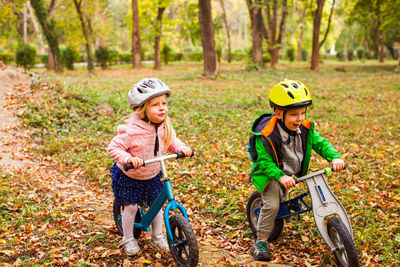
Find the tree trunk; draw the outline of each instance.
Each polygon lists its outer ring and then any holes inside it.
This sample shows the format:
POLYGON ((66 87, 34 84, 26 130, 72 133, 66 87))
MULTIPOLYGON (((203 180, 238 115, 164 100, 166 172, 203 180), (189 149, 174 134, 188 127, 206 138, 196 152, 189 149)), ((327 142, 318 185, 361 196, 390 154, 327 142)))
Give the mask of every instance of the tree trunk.
POLYGON ((384 61, 384 42, 383 33, 382 31, 378 29, 378 61, 381 63, 385 62, 384 61))
POLYGON ((323 7, 325 2, 325 0, 318 0, 317 3, 317 9, 314 16, 313 29, 312 51, 311 66, 311 70, 315 70, 314 71, 318 70, 319 66, 319 51, 320 47, 319 40, 320 28, 322 16, 323 7))
POLYGON ((230 27, 227 20, 226 9, 225 10, 224 0, 220 0, 221 7, 222 7, 224 23, 227 32, 228 46, 228 63, 232 62, 231 61, 231 40, 230 31, 230 27))
POLYGON ((47 19, 48 19, 46 10, 44 8, 43 1, 41 0, 30 0, 32 6, 35 11, 36 16, 42 28, 50 49, 53 56, 54 68, 55 72, 59 73, 63 71, 62 63, 60 57, 60 53, 58 43, 58 36, 50 25, 47 19))
POLYGON ((158 11, 156 26, 156 30, 157 34, 155 39, 154 50, 154 69, 158 70, 161 69, 161 60, 160 45, 160 41, 162 36, 163 28, 163 23, 162 18, 163 20, 163 14, 165 10, 165 7, 160 7, 159 6, 158 11))
POLYGON ((85 40, 85 46, 87 54, 87 68, 89 73, 93 73, 94 69, 93 57, 91 41, 90 18, 85 18, 85 14, 82 11, 82 4, 83 0, 73 0, 80 20, 83 33, 85 40))
POLYGON ((217 76, 218 72, 218 60, 215 47, 214 34, 214 29, 212 20, 211 5, 210 0, 199 0, 199 15, 200 31, 203 50, 204 66, 204 75, 209 78, 213 78, 217 76))
POLYGON ((142 67, 141 50, 140 28, 139 21, 139 11, 138 4, 137 0, 132 0, 132 17, 133 21, 132 34, 132 65, 134 69, 142 67))
POLYGON ((344 60, 347 61, 348 61, 348 31, 349 33, 348 25, 349 24, 345 23, 345 30, 344 45, 344 60))
POLYGON ((262 46, 263 34, 264 24, 262 16, 262 11, 260 7, 262 5, 260 0, 246 0, 247 5, 251 22, 252 36, 252 54, 253 62, 258 66, 262 68, 264 67, 263 56, 262 46))

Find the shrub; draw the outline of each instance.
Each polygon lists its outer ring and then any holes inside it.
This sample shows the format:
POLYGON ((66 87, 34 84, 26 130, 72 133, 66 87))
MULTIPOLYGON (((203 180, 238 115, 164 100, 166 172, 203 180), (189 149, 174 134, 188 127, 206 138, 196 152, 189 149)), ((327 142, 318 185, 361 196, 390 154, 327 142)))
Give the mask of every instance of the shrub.
POLYGON ((168 62, 170 58, 170 56, 172 49, 169 45, 165 44, 161 52, 162 54, 163 60, 166 65, 168 65, 168 62))
POLYGON ((348 60, 351 61, 353 60, 354 56, 354 51, 351 49, 349 49, 348 52, 348 60))
POLYGON ((263 53, 263 62, 265 63, 269 63, 271 59, 271 57, 269 53, 263 53))
POLYGON ((117 49, 113 47, 112 47, 108 49, 109 56, 109 60, 108 61, 110 65, 113 65, 118 64, 120 59, 119 58, 119 53, 117 49))
POLYGON ((302 61, 307 61, 308 57, 308 55, 307 51, 303 48, 302 47, 301 56, 302 61))
POLYGON ((222 47, 219 45, 216 46, 216 51, 218 59, 218 62, 221 62, 222 51, 222 47))
POLYGON ((16 62, 17 66, 23 66, 25 70, 30 68, 34 66, 36 62, 36 49, 33 45, 27 44, 23 44, 18 47, 16 54, 16 62))
POLYGON ((367 58, 367 53, 366 49, 362 46, 360 46, 356 48, 357 59, 358 58, 360 60, 367 58))
POLYGON ((95 53, 95 57, 98 64, 99 63, 102 69, 106 69, 108 64, 109 56, 108 48, 104 46, 100 46, 96 49, 95 53))
POLYGON ((61 58, 63 65, 65 65, 69 71, 74 69, 74 65, 73 67, 74 62, 78 62, 79 58, 79 55, 77 51, 72 45, 69 45, 65 47, 64 46, 61 50, 61 58))
POLYGON ((132 53, 130 52, 124 52, 126 53, 121 53, 119 54, 119 58, 120 62, 125 63, 127 64, 132 63, 132 53))
POLYGON ((293 62, 295 59, 295 50, 294 48, 290 46, 290 48, 289 46, 286 50, 286 57, 289 61, 293 62))
POLYGON ((203 59, 203 53, 200 51, 195 51, 187 53, 187 56, 188 60, 195 61, 202 61, 203 59))
POLYGON ((181 61, 183 58, 183 53, 179 52, 171 52, 171 53, 170 57, 171 61, 181 61))
POLYGON ((7 65, 11 63, 14 59, 14 55, 10 53, 0 53, 0 61, 1 61, 5 64, 7 65))
MULTIPOLYGON (((231 60, 234 61, 241 61, 245 59, 246 59, 246 53, 243 49, 237 48, 236 49, 235 48, 231 54, 231 60)), ((251 58, 251 53, 250 56, 251 58)))

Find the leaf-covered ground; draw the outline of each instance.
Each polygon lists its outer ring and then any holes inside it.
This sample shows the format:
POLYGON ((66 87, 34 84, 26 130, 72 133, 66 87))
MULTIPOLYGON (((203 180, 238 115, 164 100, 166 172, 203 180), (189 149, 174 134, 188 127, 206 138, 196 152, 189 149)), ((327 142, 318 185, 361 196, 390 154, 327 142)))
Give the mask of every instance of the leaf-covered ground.
MULTIPOLYGON (((400 86, 398 82, 400 75, 394 72, 395 64, 351 63, 338 65, 326 63, 318 73, 310 72, 304 64, 283 65, 277 70, 268 69, 258 72, 246 72, 243 65, 222 65, 220 78, 213 80, 202 79, 202 65, 188 64, 165 66, 161 72, 146 68, 139 70, 124 69, 98 70, 94 76, 88 76, 86 71, 75 71, 56 76, 52 74, 41 75, 39 83, 31 87, 16 88, 8 107, 17 106, 19 115, 30 132, 26 149, 35 163, 17 171, 4 169, 1 173, 0 262, 4 263, 58 265, 74 265, 159 264, 168 265, 173 263, 169 254, 162 254, 150 248, 145 235, 139 242, 145 253, 128 259, 118 247, 119 240, 112 219, 112 196, 108 171, 113 163, 105 149, 115 132, 115 126, 122 117, 129 114, 126 94, 132 84, 144 77, 158 77, 169 85, 173 93, 169 105, 170 114, 178 136, 195 150, 194 158, 169 163, 176 199, 183 203, 189 214, 200 245, 214 247, 208 251, 219 264, 245 265, 251 263, 248 253, 253 241, 245 216, 245 205, 254 188, 247 180, 250 164, 247 147, 250 125, 257 116, 270 110, 267 99, 268 89, 284 78, 301 80, 310 88, 314 103, 307 113, 308 119, 315 121, 317 130, 333 144, 342 155, 348 167, 346 171, 328 177, 329 184, 346 209, 353 225, 354 237, 362 265, 396 266, 400 264, 399 182, 400 152, 399 136, 400 86), (111 105, 115 115, 109 116, 95 110, 103 102, 111 105)), ((311 265, 334 266, 334 258, 319 234, 314 224, 312 214, 308 213, 286 224, 281 239, 271 245, 274 262, 307 266, 311 265)), ((329 164, 314 153, 311 166, 313 171, 325 167, 329 164)))

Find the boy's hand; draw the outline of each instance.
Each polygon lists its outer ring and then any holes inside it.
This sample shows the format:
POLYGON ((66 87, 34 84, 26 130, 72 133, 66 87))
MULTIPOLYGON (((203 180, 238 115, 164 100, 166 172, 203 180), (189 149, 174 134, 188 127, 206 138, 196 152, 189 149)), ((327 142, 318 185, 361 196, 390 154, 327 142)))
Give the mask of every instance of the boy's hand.
POLYGON ((331 163, 331 168, 332 166, 333 171, 337 172, 344 169, 345 168, 345 164, 343 160, 339 158, 335 158, 337 159, 333 159, 331 163))
POLYGON ((287 189, 288 189, 295 186, 296 185, 295 181, 292 177, 285 175, 283 176, 279 179, 279 182, 287 189))
POLYGON ((182 152, 186 157, 188 157, 192 156, 192 151, 190 147, 187 146, 183 148, 178 152, 182 152))
POLYGON ((141 167, 142 165, 143 167, 143 159, 136 157, 132 157, 128 159, 127 163, 132 163, 132 164, 135 170, 136 169, 137 169, 141 167))

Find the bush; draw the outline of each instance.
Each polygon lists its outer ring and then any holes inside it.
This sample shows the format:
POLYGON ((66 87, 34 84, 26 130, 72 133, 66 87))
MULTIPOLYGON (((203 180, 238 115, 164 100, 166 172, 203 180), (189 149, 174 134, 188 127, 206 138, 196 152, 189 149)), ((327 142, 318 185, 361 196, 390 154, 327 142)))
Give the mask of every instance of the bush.
POLYGON ((222 47, 219 45, 216 46, 216 51, 218 59, 218 62, 221 62, 222 51, 222 47))
POLYGON ((74 68, 73 64, 79 60, 79 55, 77 51, 72 45, 68 45, 68 46, 65 47, 65 46, 60 49, 61 55, 61 59, 64 66, 66 66, 68 70, 73 70, 74 68))
POLYGON ((358 58, 360 60, 367 58, 367 53, 366 49, 362 46, 360 46, 356 48, 357 59, 358 58))
POLYGON ((348 60, 351 61, 353 60, 354 56, 354 51, 350 49, 348 51, 348 60))
POLYGON ((5 64, 7 65, 11 63, 14 59, 14 55, 10 53, 0 53, 0 61, 1 61, 5 64))
POLYGON ((170 56, 172 49, 169 45, 165 44, 161 52, 163 59, 164 62, 167 66, 168 64, 168 62, 170 58, 170 56))
MULTIPOLYGON (((237 48, 231 53, 231 60, 234 61, 241 61, 245 59, 246 59, 246 53, 243 49, 237 48)), ((250 56, 251 58, 251 55, 250 56)))
POLYGON ((130 52, 124 52, 126 53, 121 53, 119 54, 119 58, 120 62, 125 63, 127 64, 132 63, 132 53, 130 52))
POLYGON ((183 58, 183 53, 179 52, 171 52, 171 53, 170 57, 171 61, 181 61, 183 58))
POLYGON ((110 65, 113 65, 118 64, 120 59, 119 58, 119 53, 117 49, 113 47, 112 47, 108 49, 109 56, 109 60, 108 61, 110 65))
POLYGON ((203 59, 203 53, 200 51, 192 51, 194 52, 190 52, 186 54, 188 59, 188 60, 193 61, 202 61, 203 59))
POLYGON ((108 64, 109 56, 108 48, 104 46, 100 46, 96 49, 95 53, 95 57, 98 64, 99 62, 102 69, 106 69, 108 64))
POLYGON ((303 61, 307 61, 308 57, 308 55, 307 51, 303 48, 302 47, 301 56, 301 60, 303 61))
POLYGON ((30 68, 34 66, 36 62, 36 53, 37 55, 36 49, 33 45, 27 44, 23 44, 18 47, 16 54, 16 62, 17 66, 23 66, 25 70, 30 68))
POLYGON ((289 61, 293 62, 295 59, 295 50, 294 48, 290 46, 290 48, 289 46, 286 50, 286 57, 289 61))
POLYGON ((263 62, 265 63, 269 63, 271 61, 271 57, 269 53, 263 53, 263 62))

